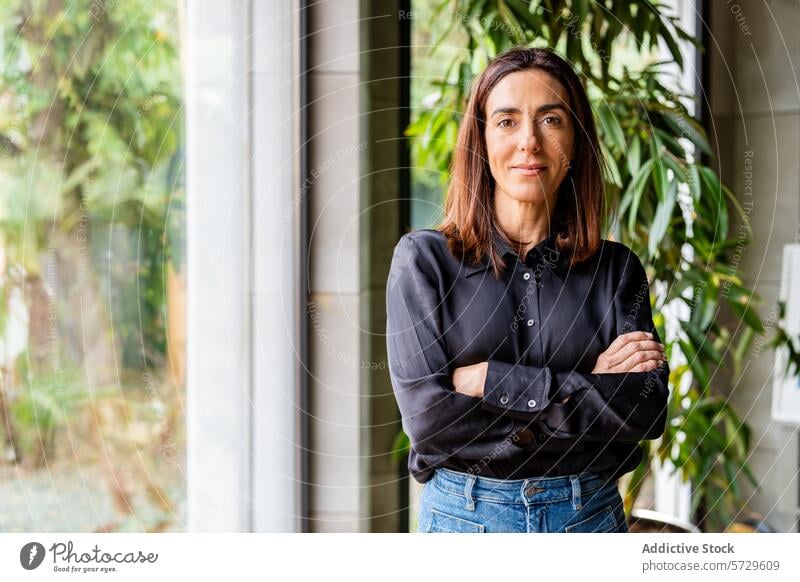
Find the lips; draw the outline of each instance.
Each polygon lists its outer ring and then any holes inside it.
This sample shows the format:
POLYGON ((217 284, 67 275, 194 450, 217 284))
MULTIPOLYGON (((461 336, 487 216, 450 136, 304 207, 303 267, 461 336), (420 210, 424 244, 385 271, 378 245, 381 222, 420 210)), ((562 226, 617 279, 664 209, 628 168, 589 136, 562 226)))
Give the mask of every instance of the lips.
POLYGON ((530 176, 538 175, 547 170, 547 166, 539 164, 520 164, 518 165, 512 166, 512 170, 520 174, 530 176))

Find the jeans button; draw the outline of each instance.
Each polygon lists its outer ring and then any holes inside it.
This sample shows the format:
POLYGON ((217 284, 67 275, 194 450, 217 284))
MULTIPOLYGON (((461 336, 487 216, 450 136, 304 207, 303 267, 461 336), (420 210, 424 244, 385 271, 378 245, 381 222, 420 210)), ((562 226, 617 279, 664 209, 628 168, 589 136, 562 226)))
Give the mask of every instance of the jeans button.
POLYGON ((526 496, 531 497, 537 493, 539 493, 545 491, 545 489, 540 487, 536 487, 536 486, 532 484, 528 484, 525 489, 524 492, 526 496))

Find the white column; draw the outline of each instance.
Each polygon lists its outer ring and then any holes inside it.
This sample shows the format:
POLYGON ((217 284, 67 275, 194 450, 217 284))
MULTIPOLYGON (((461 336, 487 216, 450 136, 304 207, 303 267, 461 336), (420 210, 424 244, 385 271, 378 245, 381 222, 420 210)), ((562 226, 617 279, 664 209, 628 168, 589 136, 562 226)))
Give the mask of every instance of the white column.
POLYGON ((296 531, 298 526, 297 397, 297 276, 292 266, 296 264, 296 221, 286 220, 294 199, 294 153, 297 147, 293 114, 294 83, 292 42, 298 42, 295 2, 266 2, 195 0, 185 3, 186 18, 184 55, 186 88, 188 313, 187 436, 188 458, 188 530, 193 531, 296 531))
POLYGON ((251 268, 253 284, 253 427, 253 530, 261 532, 299 531, 300 457, 304 453, 299 445, 299 374, 304 373, 300 357, 301 318, 299 282, 302 247, 300 239, 301 205, 307 202, 299 196, 299 141, 300 107, 298 63, 299 59, 299 0, 253 2, 251 120, 252 144, 252 241, 251 268))

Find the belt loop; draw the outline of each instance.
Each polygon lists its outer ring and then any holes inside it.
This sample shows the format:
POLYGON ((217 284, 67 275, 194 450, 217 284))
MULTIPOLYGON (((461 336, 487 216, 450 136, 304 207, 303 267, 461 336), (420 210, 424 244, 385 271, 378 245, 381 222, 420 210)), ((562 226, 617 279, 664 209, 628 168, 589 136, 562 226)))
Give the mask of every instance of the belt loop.
POLYGON ((464 495, 467 501, 466 508, 470 511, 475 511, 475 505, 472 493, 473 486, 477 479, 475 475, 469 474, 466 482, 464 491, 464 495))
POLYGON ((582 508, 581 491, 581 486, 579 477, 573 474, 570 478, 572 490, 572 505, 575 510, 579 510, 582 508))

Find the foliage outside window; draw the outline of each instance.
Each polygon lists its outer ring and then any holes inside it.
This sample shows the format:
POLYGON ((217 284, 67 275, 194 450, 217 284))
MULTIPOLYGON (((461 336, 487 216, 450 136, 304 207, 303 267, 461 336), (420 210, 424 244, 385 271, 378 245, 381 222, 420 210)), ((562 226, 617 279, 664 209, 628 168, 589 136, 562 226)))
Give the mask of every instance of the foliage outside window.
POLYGON ((184 287, 181 77, 178 48, 178 3, 174 0, 127 0, 123 2, 4 0, 0 6, 0 149, 0 366, 0 447, 0 488, 20 498, 0 509, 0 529, 7 531, 154 531, 181 529, 184 493, 183 388, 184 379, 183 308, 184 287))

